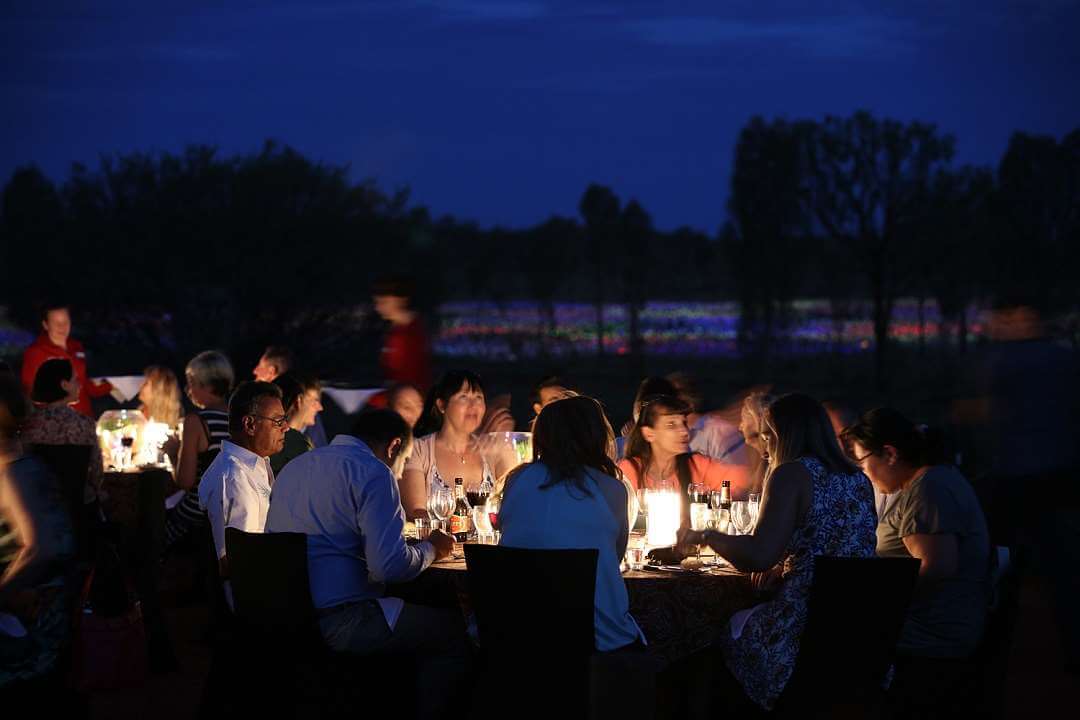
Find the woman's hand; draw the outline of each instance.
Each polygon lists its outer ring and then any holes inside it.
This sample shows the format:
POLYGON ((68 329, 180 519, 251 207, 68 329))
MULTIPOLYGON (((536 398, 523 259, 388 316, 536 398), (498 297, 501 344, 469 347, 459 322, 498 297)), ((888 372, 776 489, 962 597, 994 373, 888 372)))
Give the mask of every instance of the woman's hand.
POLYGON ((681 528, 677 533, 676 550, 685 556, 693 554, 697 546, 705 544, 704 532, 691 530, 686 528, 681 528))

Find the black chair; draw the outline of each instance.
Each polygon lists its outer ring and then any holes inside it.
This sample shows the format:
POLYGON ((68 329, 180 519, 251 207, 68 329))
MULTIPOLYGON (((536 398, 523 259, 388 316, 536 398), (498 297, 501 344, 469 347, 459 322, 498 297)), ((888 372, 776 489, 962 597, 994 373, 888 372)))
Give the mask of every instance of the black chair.
POLYGON ((639 717, 648 717, 652 710, 648 698, 653 669, 644 655, 636 664, 633 655, 599 654, 595 652, 595 585, 598 550, 537 550, 465 544, 470 599, 475 613, 479 640, 488 678, 486 690, 495 697, 482 700, 497 707, 526 707, 532 712, 562 717, 613 717, 621 715, 616 704, 627 699, 626 684, 634 677, 642 677, 633 694, 639 717), (622 674, 614 692, 606 680, 618 672, 622 674))
POLYGON ((205 715, 218 717, 230 700, 242 703, 237 709, 246 715, 251 709, 252 693, 234 691, 237 686, 261 689, 254 694, 273 717, 301 716, 336 717, 354 716, 363 702, 371 703, 370 688, 392 689, 400 709, 409 699, 403 686, 409 684, 408 671, 380 656, 361 658, 331 651, 323 642, 311 598, 308 573, 306 535, 297 533, 249 533, 226 527, 225 538, 234 609, 233 633, 222 638, 216 651, 203 709, 205 715), (248 684, 236 673, 246 667, 253 673, 248 684))
POLYGON ((84 501, 84 492, 88 478, 90 461, 92 451, 99 451, 96 446, 61 444, 29 444, 26 448, 27 452, 40 459, 56 477, 69 513, 78 557, 83 560, 89 559, 91 555, 89 543, 87 518, 88 514, 84 501))
POLYGON ((804 716, 807 712, 832 717, 845 716, 864 717, 879 705, 886 676, 895 654, 895 650, 917 579, 920 561, 909 558, 844 558, 819 556, 814 559, 814 577, 810 592, 807 624, 802 636, 794 671, 776 706, 776 713, 804 716))
POLYGON ((979 645, 971 659, 975 669, 976 680, 975 687, 976 697, 964 700, 960 705, 975 717, 996 718, 1004 717, 1005 705, 1005 690, 1009 656, 1019 613, 1020 591, 1023 573, 1026 567, 1026 558, 1008 548, 994 547, 992 570, 993 592, 984 633, 979 645))

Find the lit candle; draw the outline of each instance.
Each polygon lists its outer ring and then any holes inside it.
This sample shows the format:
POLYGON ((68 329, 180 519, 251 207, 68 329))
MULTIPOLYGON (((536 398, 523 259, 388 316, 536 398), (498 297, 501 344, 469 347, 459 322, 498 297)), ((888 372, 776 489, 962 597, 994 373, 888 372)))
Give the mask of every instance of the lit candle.
POLYGON ((670 490, 645 490, 647 511, 646 522, 646 536, 647 544, 651 547, 661 547, 674 545, 681 518, 681 493, 670 490))

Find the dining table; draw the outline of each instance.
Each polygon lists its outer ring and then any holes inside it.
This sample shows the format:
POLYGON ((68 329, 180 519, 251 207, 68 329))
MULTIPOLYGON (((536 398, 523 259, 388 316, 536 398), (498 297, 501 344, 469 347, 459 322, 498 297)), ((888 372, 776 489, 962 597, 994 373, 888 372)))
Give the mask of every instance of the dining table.
MULTIPOLYGON (((749 575, 726 565, 705 565, 694 569, 677 566, 645 566, 640 570, 626 570, 622 575, 627 588, 631 613, 646 638, 648 651, 663 667, 675 663, 709 647, 716 635, 735 611, 755 605, 761 598, 749 575)), ((436 562, 411 582, 389 586, 387 593, 413 603, 441 607, 459 606, 467 615, 470 611, 467 565, 464 559, 457 557, 436 562)))
POLYGON ((165 494, 172 485, 172 474, 165 467, 147 466, 126 471, 111 471, 104 474, 102 508, 111 525, 116 531, 114 535, 129 578, 138 597, 147 640, 148 659, 153 670, 171 670, 176 662, 160 598, 161 566, 164 538, 166 505, 165 494))

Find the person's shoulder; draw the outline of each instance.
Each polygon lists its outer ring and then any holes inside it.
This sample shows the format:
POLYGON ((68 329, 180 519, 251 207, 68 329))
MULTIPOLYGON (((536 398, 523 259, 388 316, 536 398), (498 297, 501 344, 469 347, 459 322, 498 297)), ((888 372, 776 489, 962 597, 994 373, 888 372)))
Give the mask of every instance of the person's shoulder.
POLYGON ((77 353, 84 352, 85 350, 84 346, 79 340, 69 337, 67 341, 67 349, 70 354, 74 355, 77 353))
POLYGON ((814 469, 821 467, 821 463, 815 458, 803 457, 780 464, 769 476, 770 489, 786 485, 791 486, 811 481, 814 469))

